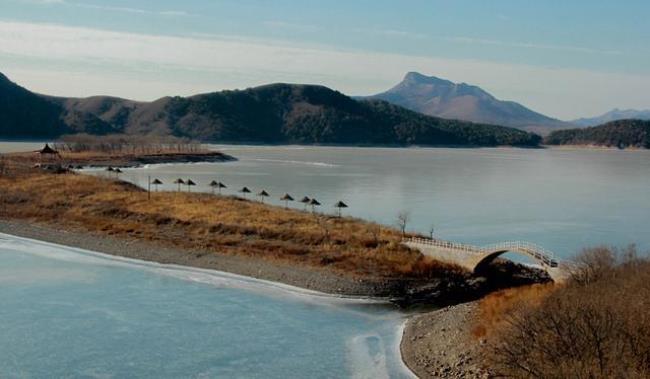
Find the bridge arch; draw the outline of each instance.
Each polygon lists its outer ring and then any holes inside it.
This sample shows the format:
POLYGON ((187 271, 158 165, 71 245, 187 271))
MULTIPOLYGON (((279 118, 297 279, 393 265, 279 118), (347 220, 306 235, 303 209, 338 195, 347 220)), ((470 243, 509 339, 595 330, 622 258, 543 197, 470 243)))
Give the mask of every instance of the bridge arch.
POLYGON ((548 264, 542 259, 538 258, 533 255, 526 252, 517 251, 517 250, 504 249, 486 253, 475 265, 472 271, 476 273, 483 271, 488 266, 496 259, 500 256, 507 253, 512 253, 532 259, 543 267, 550 266, 550 261, 548 264))

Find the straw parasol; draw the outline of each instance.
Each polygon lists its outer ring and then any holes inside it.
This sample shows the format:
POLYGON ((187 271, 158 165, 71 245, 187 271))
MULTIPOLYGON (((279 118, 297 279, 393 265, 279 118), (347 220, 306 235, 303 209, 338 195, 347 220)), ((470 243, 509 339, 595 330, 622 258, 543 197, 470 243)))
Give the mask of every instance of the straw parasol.
POLYGON ((309 197, 305 196, 299 201, 304 204, 304 210, 306 210, 307 205, 310 203, 311 199, 309 197))
POLYGON ((179 185, 178 186, 178 191, 179 193, 181 189, 181 185, 185 185, 185 181, 183 179, 179 178, 177 179, 172 183, 179 185))
POLYGON ((312 213, 315 213, 315 207, 317 206, 321 206, 321 203, 319 202, 315 199, 311 199, 308 204, 312 206, 312 213))
POLYGON ((155 179, 150 183, 155 186, 155 191, 158 192, 158 186, 163 184, 163 182, 156 178, 157 179, 155 179))
POLYGON ((248 187, 243 187, 239 192, 244 194, 244 198, 246 198, 246 194, 251 193, 250 189, 246 188, 248 187))
POLYGON ((118 177, 119 179, 119 175, 124 172, 119 168, 115 168, 113 171, 115 174, 117 179, 118 177))
POLYGON ((188 192, 191 192, 191 188, 192 186, 196 186, 196 183, 194 182, 190 179, 189 179, 184 183, 186 184, 188 188, 188 192))
POLYGON ((333 206, 336 207, 338 210, 338 216, 340 219, 341 215, 341 209, 344 208, 348 208, 348 205, 341 201, 339 201, 333 206))
POLYGON ((212 190, 212 193, 214 196, 215 192, 215 188, 219 187, 218 186, 218 182, 214 180, 210 182, 209 186, 210 186, 212 190))
POLYGON ((290 201, 294 201, 294 198, 290 195, 287 193, 285 193, 280 199, 280 200, 285 202, 285 208, 288 208, 288 202, 290 201))
POLYGON ((269 197, 269 195, 264 189, 257 194, 257 196, 261 198, 261 202, 264 203, 264 199, 265 197, 269 197))

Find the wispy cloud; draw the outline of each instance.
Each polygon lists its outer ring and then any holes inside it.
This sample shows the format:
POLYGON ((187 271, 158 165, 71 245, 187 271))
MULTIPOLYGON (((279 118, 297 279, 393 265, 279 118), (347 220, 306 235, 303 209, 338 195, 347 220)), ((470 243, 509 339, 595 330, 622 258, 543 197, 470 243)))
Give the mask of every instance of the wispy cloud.
POLYGON ((647 108, 647 90, 650 86, 650 76, 560 68, 553 68, 486 61, 383 53, 360 50, 342 50, 326 46, 311 46, 273 40, 213 36, 189 37, 151 35, 55 25, 15 22, 0 22, 0 68, 12 78, 32 89, 49 94, 83 96, 101 93, 143 99, 152 99, 166 95, 184 95, 227 88, 240 88, 272 82, 297 82, 323 84, 350 94, 370 94, 382 91, 399 81, 406 71, 415 71, 479 85, 501 98, 517 100, 541 112, 567 119, 583 114, 593 114, 612 107, 611 98, 626 107, 647 108))
POLYGON ((385 28, 356 28, 351 31, 358 33, 368 34, 372 35, 394 37, 399 37, 413 39, 425 39, 429 37, 425 34, 418 33, 404 30, 385 28))
POLYGON ((297 31, 314 32, 324 30, 319 26, 311 24, 295 23, 291 22, 276 20, 263 21, 263 25, 270 28, 277 29, 285 29, 297 31))
POLYGON ((622 52, 615 50, 604 50, 587 47, 564 45, 556 45, 527 42, 507 41, 458 36, 453 37, 446 37, 447 40, 460 43, 475 44, 497 46, 520 48, 533 49, 551 50, 573 52, 593 54, 616 55, 621 55, 622 52))
POLYGON ((193 14, 180 10, 152 10, 140 8, 111 6, 93 4, 63 0, 22 0, 23 2, 35 4, 48 5, 57 5, 88 9, 92 9, 113 12, 119 12, 137 14, 142 14, 166 16, 194 16, 193 14))

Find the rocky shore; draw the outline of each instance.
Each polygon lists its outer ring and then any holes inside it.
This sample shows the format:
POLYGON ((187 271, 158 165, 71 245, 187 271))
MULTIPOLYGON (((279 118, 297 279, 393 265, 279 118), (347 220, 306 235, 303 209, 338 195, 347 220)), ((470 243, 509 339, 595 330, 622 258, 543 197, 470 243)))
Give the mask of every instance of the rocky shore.
POLYGON ((485 341, 477 339, 472 336, 472 330, 473 320, 477 315, 478 306, 477 301, 448 307, 435 311, 414 316, 408 320, 401 343, 402 358, 408 367, 420 378, 489 378, 489 373, 481 364, 481 352, 485 345, 485 341))

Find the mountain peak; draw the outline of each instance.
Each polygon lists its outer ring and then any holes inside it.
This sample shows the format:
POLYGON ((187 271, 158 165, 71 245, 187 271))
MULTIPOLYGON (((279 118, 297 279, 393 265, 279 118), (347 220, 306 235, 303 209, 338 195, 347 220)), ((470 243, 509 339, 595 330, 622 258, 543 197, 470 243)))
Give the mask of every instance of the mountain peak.
POLYGON ((417 72, 408 72, 400 83, 387 91, 370 97, 387 101, 392 103, 427 115, 450 119, 455 119, 474 122, 509 126, 544 133, 549 129, 566 127, 566 124, 533 111, 517 103, 508 101, 501 101, 479 87, 470 84, 454 82, 434 76, 427 76, 417 72))
POLYGON ((581 118, 570 122, 583 127, 595 126, 605 124, 613 121, 631 119, 650 120, 650 109, 643 109, 639 110, 635 109, 626 109, 614 108, 614 109, 606 113, 596 117, 586 118, 581 118))
POLYGON ((422 74, 418 72, 408 72, 403 79, 403 83, 416 84, 425 84, 448 85, 453 85, 454 83, 450 81, 433 76, 427 76, 422 74))

